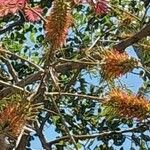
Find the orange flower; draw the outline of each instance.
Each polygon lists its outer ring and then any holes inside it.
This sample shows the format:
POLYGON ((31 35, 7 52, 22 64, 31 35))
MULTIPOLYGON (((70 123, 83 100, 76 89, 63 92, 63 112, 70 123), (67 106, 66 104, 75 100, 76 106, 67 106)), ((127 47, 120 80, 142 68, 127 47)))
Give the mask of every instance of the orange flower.
POLYGON ((72 20, 71 9, 71 3, 64 0, 55 0, 51 11, 49 16, 47 17, 46 32, 46 38, 48 42, 50 42, 52 49, 56 49, 61 47, 64 44, 68 30, 72 23, 73 19, 72 20))
POLYGON ((30 104, 30 103, 26 101, 26 102, 21 101, 17 102, 12 101, 10 102, 5 104, 5 106, 1 109, 0 114, 0 129, 3 133, 4 130, 5 132, 13 137, 17 137, 20 133, 22 129, 26 124, 28 120, 34 119, 36 114, 38 113, 38 108, 42 106, 38 105, 40 106, 36 105, 35 106, 30 104))
POLYGON ((145 118, 145 117, 150 111, 150 104, 148 100, 146 98, 142 97, 138 97, 132 94, 130 94, 119 89, 113 89, 113 90, 109 92, 108 97, 108 101, 107 99, 104 103, 105 113, 105 115, 113 115, 123 117, 132 118, 136 118, 140 120, 145 118))
POLYGON ((131 15, 126 13, 127 12, 122 12, 124 13, 120 14, 119 19, 120 21, 120 25, 124 27, 131 25, 132 22, 137 20, 132 16, 131 15))
POLYGON ((7 104, 4 109, 0 112, 0 125, 2 130, 4 130, 11 135, 15 137, 18 136, 22 128, 25 125, 26 119, 25 113, 24 115, 23 112, 21 112, 20 108, 21 110, 21 108, 19 104, 15 105, 17 104, 13 104, 9 103, 11 104, 7 104))
POLYGON ((138 61, 134 59, 129 57, 126 53, 119 53, 118 51, 112 50, 114 51, 107 51, 101 54, 103 55, 101 56, 104 62, 105 63, 101 66, 102 72, 102 76, 103 74, 104 79, 109 80, 111 80, 121 76, 128 72, 133 70, 134 68, 138 66, 138 61))

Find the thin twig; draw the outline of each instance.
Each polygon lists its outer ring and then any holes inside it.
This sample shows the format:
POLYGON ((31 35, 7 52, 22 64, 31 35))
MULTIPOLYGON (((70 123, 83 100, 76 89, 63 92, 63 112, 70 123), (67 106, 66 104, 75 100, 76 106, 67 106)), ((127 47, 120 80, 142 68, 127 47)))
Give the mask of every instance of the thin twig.
POLYGON ((116 9, 117 9, 125 13, 131 17, 139 21, 140 23, 141 21, 138 17, 133 14, 132 14, 129 12, 125 10, 121 9, 121 8, 114 5, 110 5, 112 6, 109 6, 109 8, 116 12, 117 12, 116 9))
POLYGON ((14 27, 22 25, 25 21, 24 15, 23 15, 21 11, 19 11, 20 19, 18 21, 14 22, 11 24, 10 24, 6 27, 2 29, 0 29, 0 35, 3 34, 8 31, 11 31, 13 28, 14 27))
POLYGON ((44 108, 43 108, 39 110, 46 111, 55 115, 59 115, 57 113, 51 110, 44 108))
POLYGON ((105 63, 103 62, 99 63, 101 62, 87 62, 84 60, 71 60, 62 58, 58 59, 63 62, 69 62, 82 64, 89 65, 103 65, 105 63))
POLYGON ((149 3, 148 6, 147 6, 143 16, 141 20, 141 25, 143 25, 145 18, 150 7, 149 3))
POLYGON ((138 67, 142 69, 150 75, 150 70, 149 70, 146 68, 142 66, 138 67))
MULTIPOLYGON (((76 150, 78 150, 78 148, 76 142, 70 132, 66 123, 66 120, 65 119, 62 115, 54 99, 52 97, 52 102, 54 106, 54 107, 56 110, 63 123, 65 127, 66 131, 68 134, 71 140, 74 145, 76 150)), ((54 84, 55 89, 59 91, 58 93, 61 93, 60 92, 60 88, 56 80, 58 79, 54 76, 54 71, 56 70, 52 70, 55 68, 49 67, 50 76, 54 84)), ((60 96, 59 94, 57 95, 60 96)))
MULTIPOLYGON (((18 82, 14 85, 15 87, 15 85, 19 87, 25 87, 25 86, 34 82, 41 79, 43 72, 40 71, 34 74, 29 75, 29 76, 22 80, 18 82)), ((15 92, 14 89, 14 87, 13 86, 6 86, 8 87, 0 91, 0 99, 5 98, 3 97, 9 96, 14 93, 12 92, 15 92)))
POLYGON ((16 147, 12 149, 15 150, 16 150, 16 149, 18 146, 21 140, 24 133, 25 128, 23 127, 17 139, 15 146, 16 147))
POLYGON ((18 56, 18 55, 6 50, 0 49, 0 52, 2 52, 6 54, 11 55, 11 56, 19 59, 24 62, 28 62, 27 63, 35 68, 37 68, 39 70, 44 72, 44 71, 41 67, 34 63, 20 56, 18 56))
POLYGON ((13 90, 14 91, 18 91, 16 92, 20 91, 24 92, 28 94, 31 93, 26 90, 16 85, 8 84, 10 83, 6 82, 0 80, 0 85, 2 85, 7 87, 11 87, 13 90))
MULTIPOLYGON (((73 139, 80 140, 84 140, 96 138, 100 137, 104 137, 108 135, 117 134, 121 134, 125 133, 134 132, 140 131, 141 128, 147 128, 148 130, 148 126, 146 125, 141 125, 141 126, 133 128, 130 128, 126 130, 114 131, 104 132, 91 135, 71 135, 75 138, 73 139)), ((67 136, 62 136, 64 137, 61 137, 55 140, 49 142, 49 146, 53 145, 54 144, 61 142, 59 141, 64 141, 69 139, 71 137, 67 136)))
POLYGON ((2 56, 0 56, 0 60, 1 58, 4 63, 5 61, 5 65, 6 64, 10 74, 11 74, 11 75, 13 79, 16 83, 18 82, 18 78, 17 74, 12 65, 7 58, 6 58, 2 56))
POLYGON ((54 69, 55 68, 49 67, 49 70, 50 76, 52 80, 54 87, 57 91, 61 91, 60 90, 58 79, 56 75, 55 76, 56 73, 54 69))
POLYGON ((70 130, 69 130, 67 125, 66 122, 65 118, 63 117, 54 99, 52 97, 52 102, 54 106, 62 121, 65 127, 67 134, 68 132, 69 137, 74 145, 76 150, 78 150, 78 148, 76 142, 74 138, 70 132, 70 130))
POLYGON ((99 41, 100 37, 98 37, 87 50, 88 51, 89 51, 95 46, 98 41, 99 41))
POLYGON ((67 84, 64 91, 68 91, 72 84, 73 85, 76 81, 78 76, 82 69, 80 68, 78 68, 76 72, 75 72, 73 76, 69 82, 68 84, 67 82, 67 84))
POLYGON ((64 96, 70 96, 82 98, 94 100, 98 100, 96 101, 101 102, 105 100, 107 98, 102 98, 95 96, 81 94, 77 93, 73 93, 61 92, 46 92, 46 94, 45 92, 46 96, 52 96, 56 95, 57 97, 57 95, 64 96))

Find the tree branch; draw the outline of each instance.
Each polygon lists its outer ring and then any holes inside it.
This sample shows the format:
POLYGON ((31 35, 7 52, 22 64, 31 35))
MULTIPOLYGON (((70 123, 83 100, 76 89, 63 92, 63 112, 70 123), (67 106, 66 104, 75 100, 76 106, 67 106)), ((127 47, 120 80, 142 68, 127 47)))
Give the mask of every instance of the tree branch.
POLYGON ((45 150, 51 150, 51 149, 45 138, 43 133, 42 132, 44 125, 43 126, 39 128, 37 124, 38 123, 34 123, 34 124, 36 131, 37 134, 41 142, 42 146, 45 150))
MULTIPOLYGON (((40 71, 34 74, 29 75, 29 76, 15 84, 17 86, 21 87, 25 87, 25 86, 34 82, 41 79, 43 73, 44 72, 40 71)), ((7 87, 9 88, 6 88, 0 91, 0 99, 1 99, 7 96, 10 96, 14 91, 12 87, 7 87)))
POLYGON ((98 102, 103 101, 107 98, 101 98, 96 96, 86 95, 75 93, 59 92, 46 92, 46 94, 45 92, 46 96, 52 96, 56 95, 65 96, 70 96, 84 98, 93 100, 97 100, 98 102))
POLYGON ((1 52, 5 54, 7 54, 11 56, 15 59, 15 58, 19 59, 23 62, 26 62, 27 63, 38 70, 43 71, 44 73, 44 71, 41 67, 34 63, 22 57, 17 55, 18 54, 11 53, 11 52, 6 50, 0 49, 0 53, 1 52))
POLYGON ((76 63, 72 62, 65 62, 67 63, 62 63, 55 66, 55 70, 60 73, 64 73, 69 70, 72 70, 82 68, 80 69, 87 67, 87 64, 78 63, 74 62, 76 63))
POLYGON ((122 52, 129 46, 137 42, 145 37, 150 35, 150 24, 147 24, 145 27, 140 30, 140 31, 129 38, 122 41, 114 46, 115 49, 121 52, 122 52))
MULTIPOLYGON (((132 132, 137 132, 139 130, 145 128, 143 129, 147 129, 149 128, 148 126, 144 124, 145 125, 138 126, 140 127, 130 128, 126 130, 114 131, 105 132, 91 135, 71 135, 73 136, 75 140, 84 140, 96 138, 100 137, 98 138, 104 138, 102 137, 114 134, 120 134, 132 132)), ((55 140, 51 141, 48 143, 50 147, 51 146, 53 146, 51 145, 61 142, 59 141, 64 141, 69 139, 71 137, 67 136, 62 136, 64 137, 61 137, 55 140)))
POLYGON ((30 135, 29 137, 29 134, 24 134, 21 139, 19 144, 18 145, 15 149, 16 150, 26 150, 27 143, 29 139, 30 135))
POLYGON ((54 107, 59 115, 59 117, 60 117, 65 128, 69 138, 72 142, 72 143, 74 146, 76 150, 78 150, 78 148, 75 140, 73 136, 70 132, 70 130, 69 130, 65 119, 62 115, 54 99, 52 97, 52 100, 54 107))
MULTIPOLYGON (((78 63, 66 62, 68 63, 59 64, 55 66, 55 70, 60 73, 66 72, 67 71, 71 69, 79 69, 79 68, 81 69, 86 67, 88 65, 78 63)), ((24 87, 27 85, 32 83, 36 81, 41 79, 42 78, 43 70, 41 70, 36 73, 32 74, 28 76, 24 79, 16 83, 17 86, 24 87)), ((2 99, 4 97, 11 95, 13 90, 11 90, 13 89, 9 87, 0 91, 0 99, 2 99)))
POLYGON ((10 84, 7 82, 1 81, 0 79, 0 85, 2 85, 7 87, 11 87, 13 90, 14 91, 21 91, 29 94, 29 92, 22 88, 16 85, 10 84))
POLYGON ((24 14, 23 16, 22 12, 19 12, 20 18, 18 21, 11 24, 7 27, 0 30, 0 35, 6 33, 4 32, 10 31, 14 28, 13 27, 22 25, 25 21, 24 14))
POLYGON ((2 56, 0 56, 0 57, 5 64, 6 64, 10 74, 11 74, 11 75, 13 79, 13 81, 18 82, 18 78, 17 74, 14 69, 12 65, 7 58, 6 58, 2 56))

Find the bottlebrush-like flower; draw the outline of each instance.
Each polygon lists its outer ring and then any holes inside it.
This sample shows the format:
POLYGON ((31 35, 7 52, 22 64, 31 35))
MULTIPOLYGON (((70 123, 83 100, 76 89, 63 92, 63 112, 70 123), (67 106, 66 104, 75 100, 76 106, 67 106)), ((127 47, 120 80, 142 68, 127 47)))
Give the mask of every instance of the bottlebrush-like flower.
POLYGON ((20 105, 9 104, 7 105, 6 105, 4 109, 0 112, 0 124, 1 130, 3 130, 7 132, 9 134, 14 137, 17 137, 21 131, 22 127, 24 126, 26 122, 26 117, 24 113, 23 115, 21 111, 20 113, 20 105))
POLYGON ((17 137, 20 133, 23 127, 24 127, 28 120, 33 119, 33 118, 38 111, 37 112, 38 107, 37 109, 38 106, 31 106, 31 104, 27 102, 9 102, 11 103, 7 103, 0 112, 0 131, 5 131, 5 132, 13 137, 17 137))
POLYGON ((115 50, 111 51, 106 51, 101 54, 102 60, 103 58, 104 64, 101 66, 103 78, 107 80, 111 80, 121 76, 128 72, 133 70, 134 68, 138 66, 138 61, 136 59, 132 58, 131 58, 125 53, 119 53, 118 51, 115 50))
POLYGON ((72 17, 71 13, 70 2, 66 2, 65 0, 55 0, 53 3, 53 7, 51 11, 49 16, 47 17, 46 32, 46 38, 48 42, 50 42, 52 49, 56 49, 61 47, 64 44, 68 30, 71 25, 73 20, 72 17))
POLYGON ((148 113, 150 113, 150 103, 146 98, 142 97, 138 97, 132 94, 126 93, 128 92, 123 91, 120 89, 114 89, 108 93, 108 100, 107 100, 103 103, 104 107, 105 115, 111 116, 113 117, 112 115, 116 116, 125 117, 130 119, 133 118, 138 118, 136 119, 141 120, 145 118, 148 113))
POLYGON ((26 0, 0 0, 0 17, 2 17, 8 15, 10 13, 14 14, 14 12, 15 14, 18 10, 23 9, 24 5, 25 7, 26 0))

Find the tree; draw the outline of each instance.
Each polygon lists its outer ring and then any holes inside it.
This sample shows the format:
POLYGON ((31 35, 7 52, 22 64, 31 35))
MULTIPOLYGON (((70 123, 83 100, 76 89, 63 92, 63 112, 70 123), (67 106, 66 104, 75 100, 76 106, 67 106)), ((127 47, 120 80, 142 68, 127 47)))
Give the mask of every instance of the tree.
POLYGON ((150 148, 149 126, 150 102, 149 104, 150 76, 150 66, 149 35, 150 31, 149 16, 149 11, 150 1, 146 0, 98 0, 56 0, 52 1, 48 0, 0 0, 0 37, 1 41, 0 54, 0 140, 1 149, 17 149, 15 150, 33 149, 31 144, 37 138, 39 139, 43 148, 47 150, 56 149, 72 149, 110 150, 114 149, 127 150, 141 149, 145 150, 150 148), (132 88, 129 82, 124 85, 123 78, 128 78, 132 73, 132 80, 141 79, 141 86, 135 82, 136 90, 132 88), (130 56, 135 53, 136 57, 130 56))

